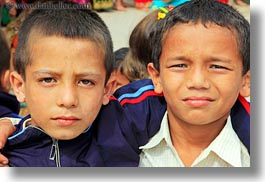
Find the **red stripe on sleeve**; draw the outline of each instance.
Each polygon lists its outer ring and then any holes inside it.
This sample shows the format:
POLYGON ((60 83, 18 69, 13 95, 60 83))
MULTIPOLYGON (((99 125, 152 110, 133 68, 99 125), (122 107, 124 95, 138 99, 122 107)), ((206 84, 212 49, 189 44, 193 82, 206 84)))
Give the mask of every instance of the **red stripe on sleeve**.
POLYGON ((248 113, 250 116, 250 103, 242 96, 240 94, 238 98, 241 103, 245 109, 248 113))
POLYGON ((113 96, 110 96, 109 100, 111 101, 112 100, 117 100, 117 98, 113 96))
POLYGON ((139 97, 135 98, 130 98, 124 99, 119 103, 123 106, 125 104, 134 104, 138 103, 142 101, 149 96, 163 96, 163 94, 158 94, 156 93, 152 90, 145 92, 139 97))

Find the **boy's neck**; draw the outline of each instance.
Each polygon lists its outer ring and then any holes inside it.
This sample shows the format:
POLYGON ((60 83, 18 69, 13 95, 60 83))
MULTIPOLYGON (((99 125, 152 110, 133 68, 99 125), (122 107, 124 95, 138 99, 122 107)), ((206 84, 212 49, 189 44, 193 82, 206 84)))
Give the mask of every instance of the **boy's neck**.
POLYGON ((172 143, 184 165, 187 166, 191 166, 193 162, 200 154, 203 150, 207 148, 210 144, 219 134, 225 125, 227 118, 228 117, 224 117, 219 120, 209 124, 205 125, 195 125, 189 124, 185 122, 179 121, 177 121, 173 119, 169 116, 169 129, 171 137, 172 143))

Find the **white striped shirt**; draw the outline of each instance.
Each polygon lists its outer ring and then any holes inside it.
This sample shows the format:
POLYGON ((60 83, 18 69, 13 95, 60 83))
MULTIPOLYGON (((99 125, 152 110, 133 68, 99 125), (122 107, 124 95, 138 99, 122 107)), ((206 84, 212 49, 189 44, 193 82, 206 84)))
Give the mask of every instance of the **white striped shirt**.
MULTIPOLYGON (((250 167, 250 156, 246 148, 242 143, 233 129, 231 123, 231 119, 229 117, 224 127, 218 136, 212 142, 194 161, 191 167, 250 167)), ((145 145, 140 147, 140 149, 143 149, 140 155, 140 160, 139 167, 185 167, 173 145, 170 136, 168 124, 167 111, 163 118, 159 132, 149 140, 149 142, 145 145)))

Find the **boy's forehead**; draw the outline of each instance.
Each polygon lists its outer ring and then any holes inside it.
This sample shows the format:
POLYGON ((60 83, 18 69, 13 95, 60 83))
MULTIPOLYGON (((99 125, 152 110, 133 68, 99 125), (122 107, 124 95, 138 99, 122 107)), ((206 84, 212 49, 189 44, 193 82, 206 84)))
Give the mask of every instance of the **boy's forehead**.
MULTIPOLYGON (((46 47, 44 47, 42 51, 44 51, 45 53, 46 49, 45 48, 56 46, 55 40, 56 41, 60 41, 71 42, 76 45, 80 45, 80 43, 89 43, 89 44, 94 46, 95 47, 104 55, 104 50, 100 44, 100 43, 88 38, 73 37, 67 37, 60 35, 44 35, 43 33, 35 32, 31 32, 27 41, 27 46, 29 53, 31 56, 34 55, 34 51, 33 50, 40 47, 40 46, 45 39, 46 43, 48 39, 50 42, 45 44, 46 47)), ((90 47, 87 47, 87 51, 90 51, 89 48, 90 47)), ((71 51, 75 51, 73 50, 68 50, 71 51)))
POLYGON ((170 29, 167 31, 171 31, 183 27, 183 26, 193 28, 193 29, 197 27, 204 27, 205 29, 218 28, 224 29, 228 29, 227 27, 221 26, 213 22, 209 22, 211 21, 204 23, 200 21, 197 22, 193 22, 181 23, 176 23, 172 26, 168 28, 170 29))
POLYGON ((99 65, 104 65, 105 55, 103 51, 96 42, 88 39, 78 38, 70 38, 61 36, 53 35, 49 35, 49 36, 37 33, 32 33, 28 41, 28 51, 31 64, 34 63, 31 61, 38 59, 46 59, 46 61, 50 61, 64 58, 74 61, 79 61, 83 60, 90 63, 92 58, 96 60, 99 65))
MULTIPOLYGON (((199 31, 201 31, 202 27, 206 31, 218 30, 220 32, 228 33, 232 35, 237 41, 238 37, 238 34, 236 30, 232 28, 228 27, 221 26, 216 24, 217 23, 211 22, 203 23, 199 21, 200 22, 192 23, 194 22, 182 23, 178 23, 174 24, 170 29, 169 27, 167 31, 166 31, 162 37, 163 42, 168 37, 169 34, 175 31, 179 31, 184 33, 185 34, 184 30, 183 32, 183 27, 188 30, 189 29, 196 32, 199 31)), ((189 35, 186 36, 189 37, 189 35)), ((176 36, 175 38, 177 38, 176 36)), ((225 37, 225 34, 224 35, 225 37)))
MULTIPOLYGON (((69 40, 77 42, 80 41, 78 42, 83 42, 85 41, 90 42, 96 45, 99 45, 96 42, 91 39, 87 38, 75 37, 66 37, 62 35, 50 34, 52 35, 46 35, 43 33, 39 31, 31 31, 30 35, 29 33, 29 37, 27 41, 27 42, 30 47, 38 45, 39 42, 40 44, 40 41, 44 39, 55 38, 58 40, 60 39, 63 40, 69 40)), ((51 42, 52 44, 52 41, 51 42)))
POLYGON ((225 50, 226 50, 232 55, 238 56, 240 55, 239 44, 237 38, 236 31, 230 29, 226 27, 224 27, 211 23, 205 25, 201 23, 190 23, 186 24, 178 24, 171 28, 165 36, 162 45, 162 52, 170 50, 174 52, 178 51, 184 53, 182 51, 187 52, 191 50, 193 51, 193 55, 195 55, 196 51, 201 52, 207 48, 209 54, 212 53, 216 54, 225 50), (229 46, 229 49, 232 51, 228 51, 229 46))

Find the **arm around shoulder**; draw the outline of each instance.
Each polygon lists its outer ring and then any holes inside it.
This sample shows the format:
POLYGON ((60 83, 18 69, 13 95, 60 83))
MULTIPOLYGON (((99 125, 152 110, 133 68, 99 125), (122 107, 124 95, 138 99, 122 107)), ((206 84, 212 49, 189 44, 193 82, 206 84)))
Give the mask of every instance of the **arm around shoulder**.
MULTIPOLYGON (((4 147, 7 140, 8 136, 12 135, 16 130, 15 126, 13 124, 9 118, 3 118, 1 119, 0 120, 0 152, 3 147, 4 147)), ((8 164, 8 159, 0 153, 0 167, 6 167, 8 164)))
POLYGON ((12 135, 16 130, 16 127, 14 125, 16 124, 17 120, 13 120, 12 118, 1 118, 0 121, 0 148, 1 150, 4 146, 7 140, 8 136, 12 135))

